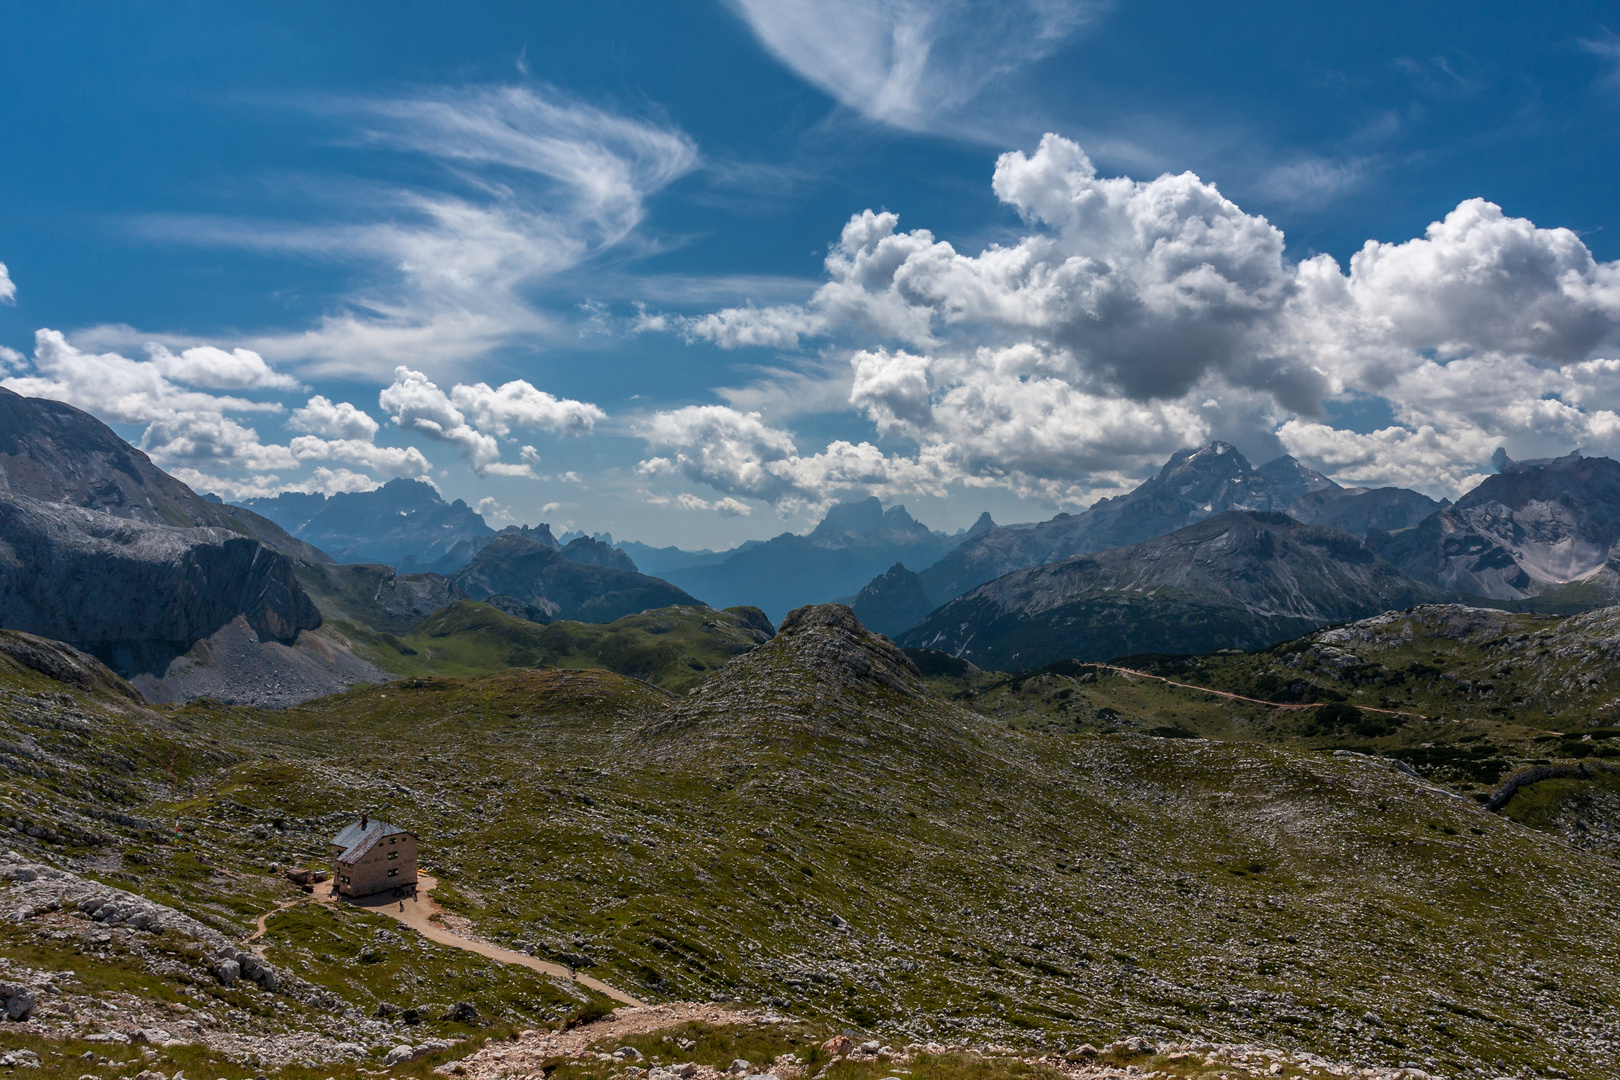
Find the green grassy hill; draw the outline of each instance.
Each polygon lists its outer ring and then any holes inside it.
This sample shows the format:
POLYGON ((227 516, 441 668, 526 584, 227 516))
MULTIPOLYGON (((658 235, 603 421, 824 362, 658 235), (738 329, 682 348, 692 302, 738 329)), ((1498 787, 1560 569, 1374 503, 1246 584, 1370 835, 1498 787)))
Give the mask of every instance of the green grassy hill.
MULTIPOLYGON (((819 608, 677 698, 638 680, 592 670, 521 670, 480 678, 416 677, 274 712, 197 703, 158 712, 41 685, 34 672, 0 671, 7 744, 34 748, 0 784, 4 814, 29 814, 67 842, 12 841, 237 928, 287 893, 262 868, 317 858, 338 818, 362 807, 419 830, 446 903, 493 940, 575 962, 647 999, 721 996, 771 1004, 816 1021, 906 1036, 1004 1038, 1058 1049, 1135 1033, 1197 1036, 1306 1048, 1334 1058, 1491 1075, 1554 1063, 1572 1076, 1611 1077, 1620 1067, 1620 994, 1611 975, 1620 959, 1620 866, 1378 762, 1295 745, 1264 746, 1260 733, 1222 743, 1147 733, 1201 721, 1181 699, 1160 698, 1164 711, 1068 725, 990 716, 945 701, 892 646, 819 608), (105 805, 162 827, 119 827, 93 815, 105 805), (76 763, 88 746, 119 764, 91 775, 76 763)), ((270 921, 274 954, 312 983, 356 968, 350 945, 321 946, 322 927, 292 913, 270 921)), ((493 1016, 554 1017, 572 1006, 536 987, 491 986, 478 1007, 493 1016)), ((397 978, 350 983, 356 1000, 405 1002, 436 991, 397 978)), ((1065 686, 1058 675, 1026 677, 1020 692, 1099 699, 1110 680, 1065 686)), ((413 975, 429 982, 442 976, 412 954, 413 975)))
POLYGON ((1319 752, 1346 751, 1395 759, 1426 778, 1483 802, 1505 782, 1537 769, 1559 773, 1517 789, 1502 809, 1517 820, 1551 831, 1570 844, 1620 857, 1620 675, 1611 644, 1620 634, 1620 609, 1604 609, 1562 618, 1447 605, 1422 607, 1315 633, 1259 652, 1126 657, 1109 666, 1068 662, 1014 674, 977 671, 937 654, 915 653, 934 673, 929 683, 937 692, 977 711, 1033 730, 1083 732, 1133 731, 1172 737, 1197 736, 1319 752), (1282 709, 1219 697, 1118 671, 1123 667, 1182 683, 1287 705, 1322 703, 1315 709, 1282 709))
POLYGON ((769 638, 773 629, 758 608, 736 608, 720 611, 695 605, 654 609, 603 624, 563 621, 541 624, 514 617, 486 604, 459 599, 401 634, 375 632, 350 624, 343 628, 373 662, 400 676, 450 675, 469 676, 500 672, 514 667, 601 668, 640 679, 681 694, 712 672, 769 638))

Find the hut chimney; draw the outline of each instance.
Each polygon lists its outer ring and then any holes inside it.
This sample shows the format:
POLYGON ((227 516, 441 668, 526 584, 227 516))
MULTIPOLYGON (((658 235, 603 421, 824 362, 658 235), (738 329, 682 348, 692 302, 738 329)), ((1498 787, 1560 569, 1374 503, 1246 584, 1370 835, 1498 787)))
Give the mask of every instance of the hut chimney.
POLYGON ((363 812, 360 822, 361 827, 363 830, 367 827, 369 818, 368 813, 363 812))

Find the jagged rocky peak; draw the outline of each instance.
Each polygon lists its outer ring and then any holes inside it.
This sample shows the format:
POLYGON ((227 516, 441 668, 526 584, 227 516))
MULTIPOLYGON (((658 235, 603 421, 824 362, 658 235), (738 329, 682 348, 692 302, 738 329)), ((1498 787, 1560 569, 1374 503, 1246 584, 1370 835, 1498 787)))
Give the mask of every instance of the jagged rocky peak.
POLYGON ((971 526, 966 530, 965 535, 969 537, 976 536, 997 527, 996 523, 988 511, 983 511, 971 526))
POLYGON ((1339 487, 1333 481, 1285 454, 1255 469, 1237 448, 1218 439, 1196 449, 1179 451, 1161 469, 1156 481, 1209 512, 1216 513, 1231 509, 1282 510, 1298 498, 1311 492, 1339 487))
POLYGON ((1525 599, 1580 582, 1582 594, 1570 597, 1569 604, 1582 608, 1620 598, 1620 462, 1604 457, 1582 457, 1578 452, 1564 457, 1514 462, 1501 452, 1492 459, 1501 471, 1489 477, 1449 507, 1402 534, 1378 540, 1379 552, 1411 575, 1462 594, 1502 599, 1525 599))
POLYGON ((535 526, 515 525, 505 527, 497 535, 498 539, 519 538, 555 551, 562 551, 562 546, 553 535, 549 523, 542 523, 535 526))
POLYGON ((855 702, 878 695, 917 701, 932 698, 915 664, 890 640, 866 629, 847 605, 821 604, 798 607, 785 616, 774 638, 750 652, 737 658, 697 687, 682 710, 690 719, 702 716, 724 719, 745 703, 754 706, 770 700, 809 717, 829 713, 847 718, 856 714, 855 702))
POLYGON ((860 500, 838 503, 829 509, 823 519, 810 534, 813 539, 867 539, 882 536, 901 536, 915 534, 925 537, 932 535, 927 527, 918 522, 908 513, 903 505, 896 505, 885 512, 876 496, 860 500))
POLYGON ((623 551, 613 547, 608 543, 594 539, 588 536, 579 536, 569 541, 562 549, 563 556, 572 561, 585 564, 598 565, 636 572, 638 568, 632 559, 623 551))
POLYGON ((1256 468, 1254 472, 1273 491, 1273 499, 1279 509, 1283 506, 1309 494, 1317 492, 1340 490, 1340 485, 1321 473, 1309 468, 1290 455, 1283 455, 1256 468))

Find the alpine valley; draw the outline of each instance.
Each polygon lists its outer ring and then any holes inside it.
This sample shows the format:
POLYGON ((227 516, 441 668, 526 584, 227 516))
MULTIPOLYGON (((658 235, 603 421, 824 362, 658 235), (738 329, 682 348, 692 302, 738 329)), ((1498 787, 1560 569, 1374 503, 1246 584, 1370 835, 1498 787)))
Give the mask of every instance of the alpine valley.
POLYGON ((189 489, 84 411, 0 392, 0 1000, 0 1066, 43 1078, 551 1077, 570 1080, 1178 1077, 1614 1077, 1620 1068, 1620 594, 1620 464, 1600 457, 1508 462, 1452 505, 1398 488, 1349 489, 1287 457, 1255 467, 1223 442, 1179 452, 1135 491, 1047 521, 941 533, 874 499, 833 505, 810 533, 698 552, 487 522, 421 480, 326 497, 287 493, 235 507, 189 489), (330 899, 331 839, 365 812, 418 836, 429 896, 371 905, 330 899))

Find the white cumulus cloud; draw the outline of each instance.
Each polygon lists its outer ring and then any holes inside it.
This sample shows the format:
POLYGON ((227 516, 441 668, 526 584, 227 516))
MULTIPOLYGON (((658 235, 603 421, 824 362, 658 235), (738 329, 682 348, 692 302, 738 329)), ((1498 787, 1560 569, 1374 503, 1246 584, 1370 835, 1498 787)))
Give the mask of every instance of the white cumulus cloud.
MULTIPOLYGON (((1467 200, 1415 239, 1367 242, 1343 267, 1329 255, 1291 261, 1281 231, 1188 172, 1147 180, 1101 176, 1076 143, 1048 134, 1033 153, 1007 152, 996 162, 992 190, 1027 223, 1023 234, 975 253, 959 251, 925 229, 901 231, 897 215, 866 210, 851 217, 825 259, 827 279, 807 303, 726 309, 696 317, 661 316, 664 328, 727 348, 816 349, 804 365, 814 369, 839 351, 850 360, 849 400, 884 436, 906 438, 916 450, 900 456, 838 446, 810 455, 717 432, 714 444, 663 442, 673 466, 690 478, 768 499, 820 488, 859 474, 858 461, 882 457, 883 484, 993 483, 1070 501, 1142 474, 1176 448, 1216 436, 1268 439, 1353 483, 1410 483, 1436 494, 1456 494, 1503 441, 1520 456, 1616 446, 1620 393, 1620 264, 1600 262, 1571 230, 1539 226, 1483 199, 1467 200), (1392 420, 1376 433, 1339 429, 1325 421, 1333 402, 1381 400, 1392 420)), ((746 400, 774 400, 757 385, 746 400)))
POLYGON ((499 458, 499 444, 494 437, 478 431, 467 423, 465 415, 452 404, 448 396, 424 374, 402 366, 396 369, 394 382, 379 393, 379 405, 391 413, 392 422, 403 429, 417 431, 459 447, 470 468, 479 474, 499 458))
POLYGON ((562 435, 579 435, 591 432, 597 422, 606 418, 606 414, 594 404, 559 398, 539 390, 526 381, 509 381, 495 390, 485 383, 454 386, 452 393, 453 402, 469 416, 475 425, 501 436, 507 436, 514 426, 536 428, 562 435))
POLYGON ((381 426, 369 415, 349 402, 334 403, 324 395, 315 395, 302 407, 293 411, 287 425, 294 430, 327 439, 372 441, 381 426))
POLYGON ((919 460, 886 454, 870 443, 832 442, 822 453, 800 454, 792 433, 766 424, 758 413, 743 412, 727 406, 706 405, 659 412, 638 421, 634 430, 652 448, 671 452, 642 460, 637 471, 646 476, 679 474, 730 497, 755 498, 776 503, 821 503, 842 493, 867 489, 882 494, 915 491, 943 494, 945 484, 951 477, 948 464, 925 453, 919 460))
POLYGON ((16 287, 5 264, 0 262, 0 303, 15 303, 16 287))
POLYGON ((241 347, 228 351, 212 346, 198 346, 185 349, 177 355, 162 345, 153 345, 148 348, 151 361, 165 376, 187 385, 217 389, 299 389, 299 382, 291 376, 274 371, 259 354, 241 347))
POLYGON ((606 414, 594 404, 554 397, 521 380, 509 382, 494 390, 486 384, 456 384, 448 395, 423 373, 402 366, 395 369, 394 382, 380 392, 379 405, 390 413, 393 423, 403 429, 417 431, 459 447, 465 460, 475 473, 532 477, 540 456, 532 446, 522 446, 519 463, 501 462, 498 436, 508 436, 514 426, 544 429, 564 436, 588 433, 606 414))
POLYGON ((88 353, 75 348, 59 330, 41 329, 35 334, 34 374, 8 378, 2 384, 20 394, 63 401, 87 410, 107 422, 146 423, 183 413, 278 412, 283 406, 274 402, 259 402, 239 397, 210 394, 189 388, 156 360, 135 360, 116 353, 88 353))

